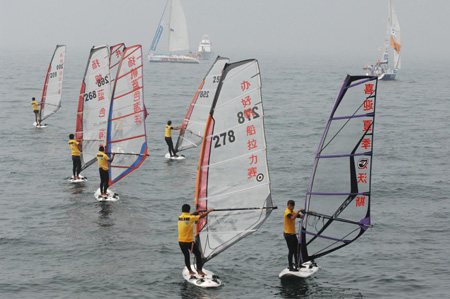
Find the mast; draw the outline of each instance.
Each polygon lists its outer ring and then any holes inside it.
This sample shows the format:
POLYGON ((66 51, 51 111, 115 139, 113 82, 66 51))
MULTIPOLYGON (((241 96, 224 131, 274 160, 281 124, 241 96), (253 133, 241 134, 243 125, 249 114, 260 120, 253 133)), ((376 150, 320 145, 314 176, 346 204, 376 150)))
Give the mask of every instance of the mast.
POLYGON ((196 208, 202 212, 212 208, 216 210, 197 222, 195 240, 202 254, 203 262, 207 261, 259 228, 270 214, 273 208, 270 189, 270 183, 266 153, 266 146, 264 128, 264 115, 262 103, 260 74, 257 60, 246 60, 239 62, 225 65, 209 115, 205 130, 198 168, 195 198, 196 208))
POLYGON ((46 119, 55 113, 61 106, 61 100, 62 88, 64 65, 66 49, 66 45, 57 45, 51 60, 48 68, 44 85, 42 93, 40 111, 40 117, 41 121, 46 119))
POLYGON ((328 254, 351 243, 360 237, 370 226, 371 181, 376 92, 378 79, 372 76, 347 76, 339 93, 325 129, 316 154, 305 199, 305 216, 301 222, 299 243, 300 247, 300 264, 328 254))

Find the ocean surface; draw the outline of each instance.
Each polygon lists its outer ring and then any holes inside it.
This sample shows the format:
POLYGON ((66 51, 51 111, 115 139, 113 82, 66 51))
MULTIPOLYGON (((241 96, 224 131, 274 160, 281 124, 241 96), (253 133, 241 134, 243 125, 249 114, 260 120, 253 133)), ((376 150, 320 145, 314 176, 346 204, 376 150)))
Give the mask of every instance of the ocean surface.
POLYGON ((0 298, 447 298, 450 291, 450 239, 448 225, 450 212, 449 187, 449 73, 440 65, 404 61, 404 68, 392 82, 379 81, 376 112, 371 212, 373 227, 354 243, 317 261, 322 269, 310 279, 281 281, 277 274, 287 265, 287 247, 283 238, 283 212, 289 198, 302 207, 315 153, 336 96, 346 74, 363 74, 361 67, 365 61, 351 58, 328 59, 323 57, 230 57, 232 62, 246 58, 258 58, 260 65, 272 197, 277 208, 258 231, 233 246, 204 265, 222 278, 224 285, 217 289, 200 289, 184 281, 181 272, 185 262, 177 243, 177 220, 183 203, 193 204, 199 150, 184 151, 188 159, 172 163, 163 158, 167 151, 163 132, 169 118, 175 126, 181 124, 194 93, 213 61, 204 61, 198 65, 144 64, 145 100, 148 109, 147 130, 150 156, 139 169, 111 188, 120 194, 120 202, 101 204, 94 199, 93 193, 99 187, 98 167, 91 167, 83 172, 89 181, 83 184, 70 184, 67 180, 72 171, 71 153, 67 143, 69 134, 74 133, 79 91, 89 51, 72 51, 69 44, 64 74, 62 108, 46 121, 48 127, 40 130, 33 127, 34 116, 30 102, 32 97, 40 98, 45 75, 54 48, 22 52, 2 51, 0 73, 1 96, 0 122, 0 298))

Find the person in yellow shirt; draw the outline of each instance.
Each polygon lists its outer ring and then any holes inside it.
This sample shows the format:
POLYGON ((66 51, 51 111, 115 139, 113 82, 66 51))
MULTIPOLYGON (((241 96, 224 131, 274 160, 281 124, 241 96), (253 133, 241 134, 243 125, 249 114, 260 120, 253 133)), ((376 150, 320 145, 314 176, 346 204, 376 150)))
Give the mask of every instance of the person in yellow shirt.
POLYGON ((81 171, 81 151, 80 153, 81 144, 82 140, 78 141, 79 140, 74 139, 74 134, 70 134, 68 139, 70 139, 68 143, 70 148, 72 152, 73 170, 73 178, 75 179, 79 179, 79 175, 81 171))
POLYGON ((289 252, 288 253, 289 271, 298 271, 297 267, 298 263, 299 244, 295 228, 295 219, 304 217, 300 213, 305 210, 301 209, 296 212, 294 212, 295 205, 295 201, 289 200, 287 203, 287 207, 284 213, 284 237, 286 241, 289 252), (294 257, 295 261, 295 266, 293 266, 292 257, 294 257))
POLYGON ((171 126, 172 122, 169 120, 167 123, 165 131, 165 140, 167 144, 169 149, 169 153, 171 157, 178 157, 174 149, 172 140, 171 135, 171 130, 178 130, 182 128, 181 126, 173 127, 171 126))
POLYGON ((105 152, 105 150, 104 146, 100 146, 99 148, 99 152, 96 156, 97 160, 98 160, 100 177, 101 182, 100 183, 100 192, 102 197, 107 197, 107 190, 109 186, 109 169, 108 160, 110 163, 114 161, 115 154, 113 151, 112 155, 111 160, 105 152))
POLYGON ((40 113, 39 106, 43 104, 42 103, 38 103, 35 101, 35 97, 33 97, 31 103, 35 116, 35 121, 37 125, 41 125, 40 117, 40 113))
POLYGON ((202 270, 202 260, 201 253, 197 245, 194 241, 193 234, 193 227, 196 221, 207 216, 211 212, 215 209, 211 209, 200 215, 197 215, 198 211, 193 212, 195 213, 190 214, 190 205, 184 204, 182 207, 182 213, 178 219, 178 229, 179 235, 178 239, 180 248, 184 255, 185 260, 185 264, 191 276, 197 274, 191 269, 190 260, 190 252, 193 252, 196 258, 197 270, 199 275, 206 275, 202 270))

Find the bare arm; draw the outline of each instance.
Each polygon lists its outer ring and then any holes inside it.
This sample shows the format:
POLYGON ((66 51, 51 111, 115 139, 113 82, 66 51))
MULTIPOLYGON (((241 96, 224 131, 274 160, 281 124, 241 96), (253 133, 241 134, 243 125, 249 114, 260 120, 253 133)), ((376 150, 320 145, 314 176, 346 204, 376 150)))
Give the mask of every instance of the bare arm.
POLYGON ((182 128, 182 126, 178 126, 176 127, 172 127, 173 130, 178 130, 182 128))
POLYGON ((211 209, 207 211, 201 215, 200 214, 200 219, 205 217, 211 212, 215 210, 213 209, 211 209))
POLYGON ((291 215, 290 219, 294 219, 298 217, 296 216, 300 215, 298 214, 305 210, 301 209, 299 210, 293 214, 291 215))

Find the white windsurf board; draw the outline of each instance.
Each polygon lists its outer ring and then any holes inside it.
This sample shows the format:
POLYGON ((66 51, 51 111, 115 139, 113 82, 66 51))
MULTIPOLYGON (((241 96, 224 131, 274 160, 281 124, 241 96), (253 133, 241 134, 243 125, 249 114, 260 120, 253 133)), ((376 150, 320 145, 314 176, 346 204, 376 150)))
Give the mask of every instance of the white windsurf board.
POLYGON ((310 262, 303 263, 301 268, 298 269, 298 271, 290 271, 289 268, 286 268, 281 271, 279 275, 279 278, 295 277, 304 278, 311 276, 319 270, 319 266, 316 264, 309 261, 310 262))
POLYGON ((118 194, 114 192, 109 189, 107 191, 107 197, 102 197, 100 192, 100 188, 99 187, 95 193, 94 192, 94 197, 95 197, 97 201, 118 201, 119 199, 119 198, 118 194))
POLYGON ((70 177, 68 180, 72 183, 79 183, 87 181, 87 177, 85 177, 81 175, 77 176, 79 177, 78 179, 74 179, 74 176, 70 177))
MULTIPOLYGON (((188 282, 194 285, 204 288, 213 288, 218 287, 222 285, 222 281, 212 272, 202 268, 203 272, 207 275, 203 276, 202 276, 198 274, 193 275, 189 275, 189 270, 185 266, 182 272, 183 278, 188 282)), ((195 269, 195 265, 191 265, 191 269, 195 269)))
POLYGON ((34 127, 39 128, 46 128, 47 126, 47 124, 36 125, 38 124, 35 122, 33 124, 34 127))
POLYGON ((166 159, 171 160, 183 160, 187 158, 183 155, 176 156, 174 157, 170 157, 172 156, 168 153, 166 153, 165 156, 166 159))

